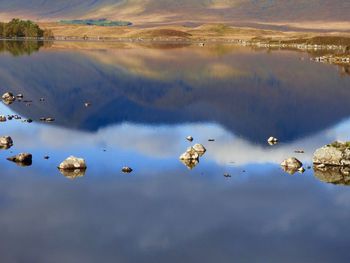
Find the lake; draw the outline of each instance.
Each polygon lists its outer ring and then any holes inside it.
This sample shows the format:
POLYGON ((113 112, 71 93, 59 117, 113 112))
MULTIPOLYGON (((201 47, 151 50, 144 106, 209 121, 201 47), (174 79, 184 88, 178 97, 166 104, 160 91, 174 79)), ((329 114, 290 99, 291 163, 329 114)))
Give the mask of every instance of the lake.
POLYGON ((316 149, 336 140, 350 140, 350 69, 310 61, 310 54, 289 50, 268 50, 219 44, 200 47, 196 45, 78 42, 32 43, 2 42, 0 46, 0 92, 22 93, 25 98, 10 105, 0 104, 0 115, 20 115, 23 120, 11 120, 1 123, 1 136, 10 135, 15 143, 12 148, 0 151, 0 262, 86 262, 235 262, 342 262, 349 262, 350 222, 350 179, 336 173, 328 174, 315 173, 311 167, 313 154, 316 149), (86 174, 65 177, 56 167, 70 155, 85 158, 88 167, 86 174), (208 149, 197 166, 191 170, 178 159, 193 143, 201 143, 208 149), (294 155, 304 163, 305 173, 288 174, 279 167, 283 160, 294 155), (33 165, 21 168, 5 158, 22 152, 33 153, 33 165), (280 143, 274 146, 267 145, 269 136, 279 137, 280 143), (122 166, 131 166, 134 171, 130 174, 121 173, 122 166), (52 123, 39 122, 42 117, 56 118, 52 123), (195 137, 192 144, 185 139, 188 135, 195 137), (32 118, 32 123, 22 122, 32 118), (294 152, 302 149, 304 154, 294 152))

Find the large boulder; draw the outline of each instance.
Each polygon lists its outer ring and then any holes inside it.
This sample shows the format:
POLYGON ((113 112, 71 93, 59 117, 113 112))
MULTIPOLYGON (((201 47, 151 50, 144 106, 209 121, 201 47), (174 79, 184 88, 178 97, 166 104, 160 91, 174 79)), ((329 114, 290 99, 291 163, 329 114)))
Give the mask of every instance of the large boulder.
POLYGON ((313 158, 313 163, 317 165, 318 164, 326 165, 331 166, 350 166, 350 142, 335 142, 333 143, 325 146, 315 151, 313 158))
POLYGON ((79 169, 82 170, 86 170, 87 168, 86 164, 84 159, 75 157, 73 156, 71 156, 69 157, 61 163, 58 167, 61 170, 75 170, 79 169))

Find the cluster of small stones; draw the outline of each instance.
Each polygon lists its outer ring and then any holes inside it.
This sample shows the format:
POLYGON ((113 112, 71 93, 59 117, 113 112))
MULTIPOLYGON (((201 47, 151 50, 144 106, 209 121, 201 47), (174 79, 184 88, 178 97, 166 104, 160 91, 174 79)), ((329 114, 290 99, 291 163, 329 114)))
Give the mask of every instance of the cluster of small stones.
MULTIPOLYGON (((193 169, 194 167, 198 165, 200 158, 201 157, 205 154, 206 150, 206 148, 201 144, 196 144, 193 146, 188 148, 185 153, 183 153, 180 157, 181 162, 183 162, 189 169, 193 169)), ((193 137, 192 136, 188 136, 186 139, 191 142, 193 141, 193 137)))
POLYGON ((309 50, 345 50, 346 46, 342 45, 323 45, 319 44, 295 43, 280 43, 276 42, 272 43, 263 41, 245 40, 236 40, 236 43, 243 46, 253 46, 267 48, 286 48, 290 49, 309 50))
POLYGON ((318 62, 324 63, 339 64, 350 64, 350 56, 342 56, 328 55, 324 55, 326 56, 322 56, 314 58, 311 60, 318 62))

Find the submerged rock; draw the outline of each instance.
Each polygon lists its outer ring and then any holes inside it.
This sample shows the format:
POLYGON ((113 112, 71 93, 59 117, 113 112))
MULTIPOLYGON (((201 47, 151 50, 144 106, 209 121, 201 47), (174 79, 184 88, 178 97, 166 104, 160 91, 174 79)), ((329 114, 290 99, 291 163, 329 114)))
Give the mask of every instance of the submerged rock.
POLYGON ((32 163, 32 154, 26 153, 21 153, 17 155, 7 158, 7 160, 14 162, 21 166, 30 166, 32 163))
POLYGON ((318 164, 333 166, 350 166, 350 142, 335 142, 333 143, 325 146, 315 151, 313 158, 313 163, 317 165, 318 164))
POLYGON ((82 170, 86 170, 87 168, 86 164, 84 159, 75 157, 73 156, 71 156, 69 157, 61 163, 58 167, 61 170, 75 170, 79 169, 82 170))
POLYGON ((288 173, 293 175, 294 174, 301 169, 303 164, 296 158, 294 157, 292 157, 285 160, 281 163, 281 165, 284 171, 288 173))
POLYGON ((2 95, 2 99, 5 104, 12 104, 16 99, 14 95, 11 92, 7 92, 2 95))
POLYGON ((0 138, 0 148, 4 149, 8 149, 13 146, 13 141, 11 137, 9 136, 3 136, 1 137, 0 138))

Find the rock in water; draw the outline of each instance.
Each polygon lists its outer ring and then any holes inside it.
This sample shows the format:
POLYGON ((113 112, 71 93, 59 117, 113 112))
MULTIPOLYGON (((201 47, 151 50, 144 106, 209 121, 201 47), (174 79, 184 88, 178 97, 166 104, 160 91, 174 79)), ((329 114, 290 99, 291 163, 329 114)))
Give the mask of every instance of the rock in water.
POLYGON ((333 166, 350 166, 350 142, 335 142, 333 143, 325 146, 315 151, 313 158, 313 163, 317 165, 319 164, 333 166))
POLYGON ((288 173, 293 175, 295 173, 301 168, 302 168, 303 164, 297 159, 294 157, 292 157, 285 160, 281 163, 281 165, 284 171, 288 173))
POLYGON ((189 136, 185 138, 190 142, 192 142, 194 140, 192 136, 189 136))
POLYGON ((195 144, 192 148, 201 156, 206 152, 206 148, 201 144, 195 144))
POLYGON ((82 170, 86 170, 87 168, 86 164, 84 159, 75 157, 74 156, 70 156, 60 164, 58 168, 61 170, 75 170, 79 169, 82 170))
POLYGON ((271 145, 274 145, 278 143, 278 139, 274 137, 270 136, 272 137, 268 138, 267 142, 271 145))
POLYGON ((6 122, 7 120, 6 116, 2 115, 0 115, 0 122, 6 122))
POLYGON ((302 163, 296 158, 294 157, 290 157, 292 158, 289 158, 285 160, 281 163, 281 166, 287 167, 294 168, 298 169, 302 167, 302 163))
POLYGON ((0 137, 0 148, 7 149, 8 149, 13 146, 13 141, 11 137, 9 136, 2 136, 4 137, 0 137))
POLYGON ((7 158, 7 160, 14 162, 21 166, 30 166, 32 163, 32 155, 28 153, 21 153, 17 155, 7 158))
POLYGON ((184 153, 180 156, 180 160, 198 160, 200 156, 199 155, 197 151, 192 147, 189 147, 185 153, 184 153))
POLYGON ((5 104, 10 104, 14 102, 16 98, 15 97, 12 93, 8 92, 6 92, 6 93, 2 95, 2 99, 5 104))
POLYGON ((134 170, 132 168, 125 166, 127 167, 123 167, 122 170, 123 173, 130 173, 134 170))

